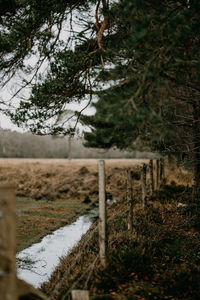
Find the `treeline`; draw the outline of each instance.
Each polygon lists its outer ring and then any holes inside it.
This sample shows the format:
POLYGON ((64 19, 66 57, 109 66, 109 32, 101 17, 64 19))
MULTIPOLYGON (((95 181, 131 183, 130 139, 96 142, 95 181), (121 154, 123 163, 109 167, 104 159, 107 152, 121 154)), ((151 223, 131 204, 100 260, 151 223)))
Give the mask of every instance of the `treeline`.
MULTIPOLYGON (((0 157, 5 158, 67 158, 69 151, 69 141, 68 137, 41 136, 34 135, 30 133, 21 133, 14 131, 0 129, 0 157)), ((146 157, 148 158, 153 156, 153 154, 146 152, 133 151, 133 152, 122 151, 113 149, 106 150, 94 149, 87 148, 83 146, 83 139, 79 138, 80 139, 71 139, 71 157, 74 158, 142 158, 146 157)))
POLYGON ((26 158, 24 157, 31 158, 59 158, 67 156, 66 144, 66 140, 61 138, 54 138, 50 136, 35 136, 30 133, 21 133, 14 131, 0 129, 0 157, 7 157, 26 158))

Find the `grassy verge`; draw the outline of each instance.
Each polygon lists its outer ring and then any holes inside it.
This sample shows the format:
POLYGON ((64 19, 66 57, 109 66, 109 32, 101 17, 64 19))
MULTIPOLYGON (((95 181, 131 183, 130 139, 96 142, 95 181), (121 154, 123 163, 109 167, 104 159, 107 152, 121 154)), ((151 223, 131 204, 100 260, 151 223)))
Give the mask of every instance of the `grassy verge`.
POLYGON ((76 199, 57 199, 53 201, 43 200, 36 201, 36 200, 30 198, 26 198, 17 198, 17 209, 18 213, 17 220, 17 251, 21 251, 22 249, 26 248, 32 244, 38 242, 41 238, 62 226, 72 223, 77 217, 83 213, 88 209, 88 205, 87 205, 76 199))
POLYGON ((140 191, 138 190, 135 195, 136 204, 134 210, 134 233, 127 232, 127 225, 128 203, 125 201, 118 202, 109 210, 108 215, 109 219, 108 226, 109 231, 108 254, 109 262, 106 269, 102 269, 98 260, 92 271, 85 272, 97 256, 98 252, 98 232, 95 233, 70 273, 67 277, 63 279, 64 274, 73 261, 82 247, 85 241, 81 241, 78 247, 67 257, 63 258, 60 265, 53 274, 50 281, 42 286, 42 290, 48 295, 52 295, 55 286, 62 278, 63 281, 54 297, 56 299, 61 299, 63 295, 70 295, 69 291, 71 286, 77 289, 90 289, 91 295, 93 300, 119 299, 123 300, 140 299, 182 299, 195 300, 199 299, 200 291, 199 281, 200 277, 200 202, 192 197, 191 189, 183 186, 164 186, 148 200, 148 204, 144 210, 140 207, 140 191))

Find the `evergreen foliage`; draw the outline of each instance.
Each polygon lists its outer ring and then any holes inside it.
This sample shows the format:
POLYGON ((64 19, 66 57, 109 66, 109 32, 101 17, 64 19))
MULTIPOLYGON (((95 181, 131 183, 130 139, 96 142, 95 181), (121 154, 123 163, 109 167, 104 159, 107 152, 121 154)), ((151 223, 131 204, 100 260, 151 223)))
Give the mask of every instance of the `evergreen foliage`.
POLYGON ((99 100, 94 104, 97 113, 91 117, 80 116, 80 112, 76 114, 77 120, 91 126, 91 132, 85 134, 88 146, 108 148, 114 146, 121 148, 134 148, 136 142, 146 146, 151 150, 163 152, 183 153, 190 156, 195 163, 195 174, 196 181, 200 181, 200 110, 199 99, 200 59, 200 21, 199 17, 200 9, 200 3, 196 0, 162 1, 156 0, 86 1, 70 1, 50 0, 46 1, 20 0, 4 2, 1 18, 1 34, 0 39, 1 57, 0 66, 4 83, 12 77, 18 69, 22 69, 25 73, 34 75, 37 80, 24 80, 24 85, 33 84, 32 92, 30 98, 22 101, 15 113, 10 113, 11 117, 17 124, 26 123, 32 131, 41 134, 65 134, 74 132, 74 128, 66 127, 66 120, 62 122, 67 103, 74 101, 80 102, 86 98, 91 103, 94 98, 99 100), (34 54, 39 57, 35 68, 27 67, 26 62, 28 57, 34 54), (40 66, 47 58, 50 62, 48 72, 43 76, 39 76, 40 66), (65 39, 59 37, 62 30, 67 30, 65 39))
POLYGON ((115 46, 113 61, 114 67, 109 72, 102 71, 102 80, 110 79, 117 80, 116 85, 99 93, 99 101, 95 106, 97 110, 95 117, 83 118, 86 122, 93 125, 93 131, 85 135, 89 145, 109 147, 113 145, 120 147, 132 146, 136 137, 149 145, 153 150, 171 152, 191 152, 192 129, 195 117, 193 112, 199 109, 199 89, 198 85, 199 79, 199 30, 199 3, 191 1, 189 7, 186 1, 179 2, 163 1, 122 1, 114 7, 112 12, 113 20, 117 20, 118 28, 122 23, 124 36, 115 46), (104 140, 107 131, 109 138, 104 140))

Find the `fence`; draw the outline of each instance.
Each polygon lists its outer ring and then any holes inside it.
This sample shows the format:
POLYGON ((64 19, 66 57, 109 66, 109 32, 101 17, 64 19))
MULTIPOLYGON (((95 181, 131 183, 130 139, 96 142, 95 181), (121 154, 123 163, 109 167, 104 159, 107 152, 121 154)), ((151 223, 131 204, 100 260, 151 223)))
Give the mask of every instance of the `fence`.
POLYGON ((16 231, 15 210, 15 206, 14 187, 9 185, 5 184, 0 186, 0 209, 1 207, 0 216, 0 229, 1 227, 0 234, 0 290, 1 292, 0 299, 8 300, 10 299, 17 300, 17 284, 15 278, 15 258, 16 240, 16 236, 15 229, 16 231))
MULTIPOLYGON (((66 292, 61 299, 64 300, 68 299, 67 297, 71 294, 73 300, 89 300, 90 298, 89 292, 87 289, 87 285, 90 278, 94 269, 95 265, 99 258, 102 268, 106 267, 109 261, 108 253, 107 249, 108 245, 107 218, 106 190, 105 171, 105 164, 103 160, 100 160, 98 164, 99 176, 99 224, 90 233, 88 238, 73 261, 69 268, 65 273, 61 281, 56 286, 52 295, 52 299, 61 286, 64 281, 72 268, 78 260, 84 250, 86 246, 93 237, 94 234, 98 229, 99 233, 99 255, 95 259, 86 269, 76 281, 72 285, 66 292), (83 290, 75 290, 78 283, 86 276, 85 282, 83 286, 83 290)), ((141 166, 140 178, 141 182, 141 192, 142 198, 141 207, 145 209, 148 200, 148 196, 152 195, 155 190, 157 190, 164 181, 165 167, 163 159, 154 161, 150 159, 149 165, 145 164, 141 166), (147 170, 149 172, 150 190, 148 194, 147 191, 147 170)), ((130 168, 126 170, 127 190, 127 200, 129 204, 129 214, 127 220, 127 228, 130 232, 134 231, 133 221, 134 215, 133 217, 134 199, 133 195, 134 185, 134 181, 132 177, 132 173, 130 168)))
POLYGON ((15 194, 15 187, 11 185, 7 184, 1 184, 0 187, 0 251, 0 300, 16 300, 20 297, 25 297, 22 299, 29 299, 26 295, 33 295, 36 299, 46 300, 46 296, 42 294, 39 290, 34 289, 31 285, 21 280, 17 279, 16 274, 16 217, 15 194))
MULTIPOLYGON (((17 289, 16 268, 15 260, 16 244, 16 227, 15 204, 14 187, 6 184, 0 186, 0 240, 0 300, 17 300, 19 293, 17 289)), ((94 229, 90 231, 86 239, 83 238, 83 244, 72 263, 62 276, 61 280, 58 283, 51 294, 51 300, 56 295, 64 281, 72 270, 88 244, 98 230, 99 232, 99 256, 96 256, 94 260, 81 275, 63 295, 62 300, 66 299, 71 294, 73 300, 90 300, 89 292, 87 289, 88 283, 92 275, 95 266, 99 258, 102 267, 105 268, 109 259, 107 252, 108 243, 107 222, 106 189, 105 162, 101 159, 98 164, 99 176, 99 224, 94 229), (85 283, 82 290, 75 289, 78 283, 78 282, 86 277, 85 283)), ((148 200, 148 195, 152 195, 155 190, 159 188, 161 183, 165 181, 166 174, 165 169, 164 159, 154 161, 150 160, 149 165, 145 164, 141 166, 140 176, 141 184, 141 205, 144 209, 148 200), (149 175, 150 187, 149 193, 147 193, 147 175, 149 175)), ((127 229, 131 232, 133 232, 133 217, 134 199, 133 194, 134 182, 130 168, 126 170, 127 190, 127 200, 129 204, 129 214, 127 220, 127 229)), ((36 294, 38 299, 47 299, 43 294, 29 285, 25 283, 23 284, 26 285, 26 290, 30 289, 32 294, 36 294)))

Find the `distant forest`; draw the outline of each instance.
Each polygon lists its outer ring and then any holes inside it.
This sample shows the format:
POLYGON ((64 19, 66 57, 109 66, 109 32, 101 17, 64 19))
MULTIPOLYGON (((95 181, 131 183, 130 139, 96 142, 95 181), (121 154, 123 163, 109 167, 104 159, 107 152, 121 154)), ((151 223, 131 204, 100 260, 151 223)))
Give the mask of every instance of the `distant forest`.
MULTIPOLYGON (((68 158, 68 152, 69 148, 68 141, 69 141, 68 137, 41 136, 34 135, 30 133, 21 133, 14 131, 0 129, 0 157, 7 158, 68 158)), ((136 151, 131 152, 112 149, 108 150, 93 149, 87 148, 83 146, 83 139, 79 138, 80 139, 71 139, 71 157, 74 158, 135 158, 151 157, 151 153, 143 153, 136 151)))

